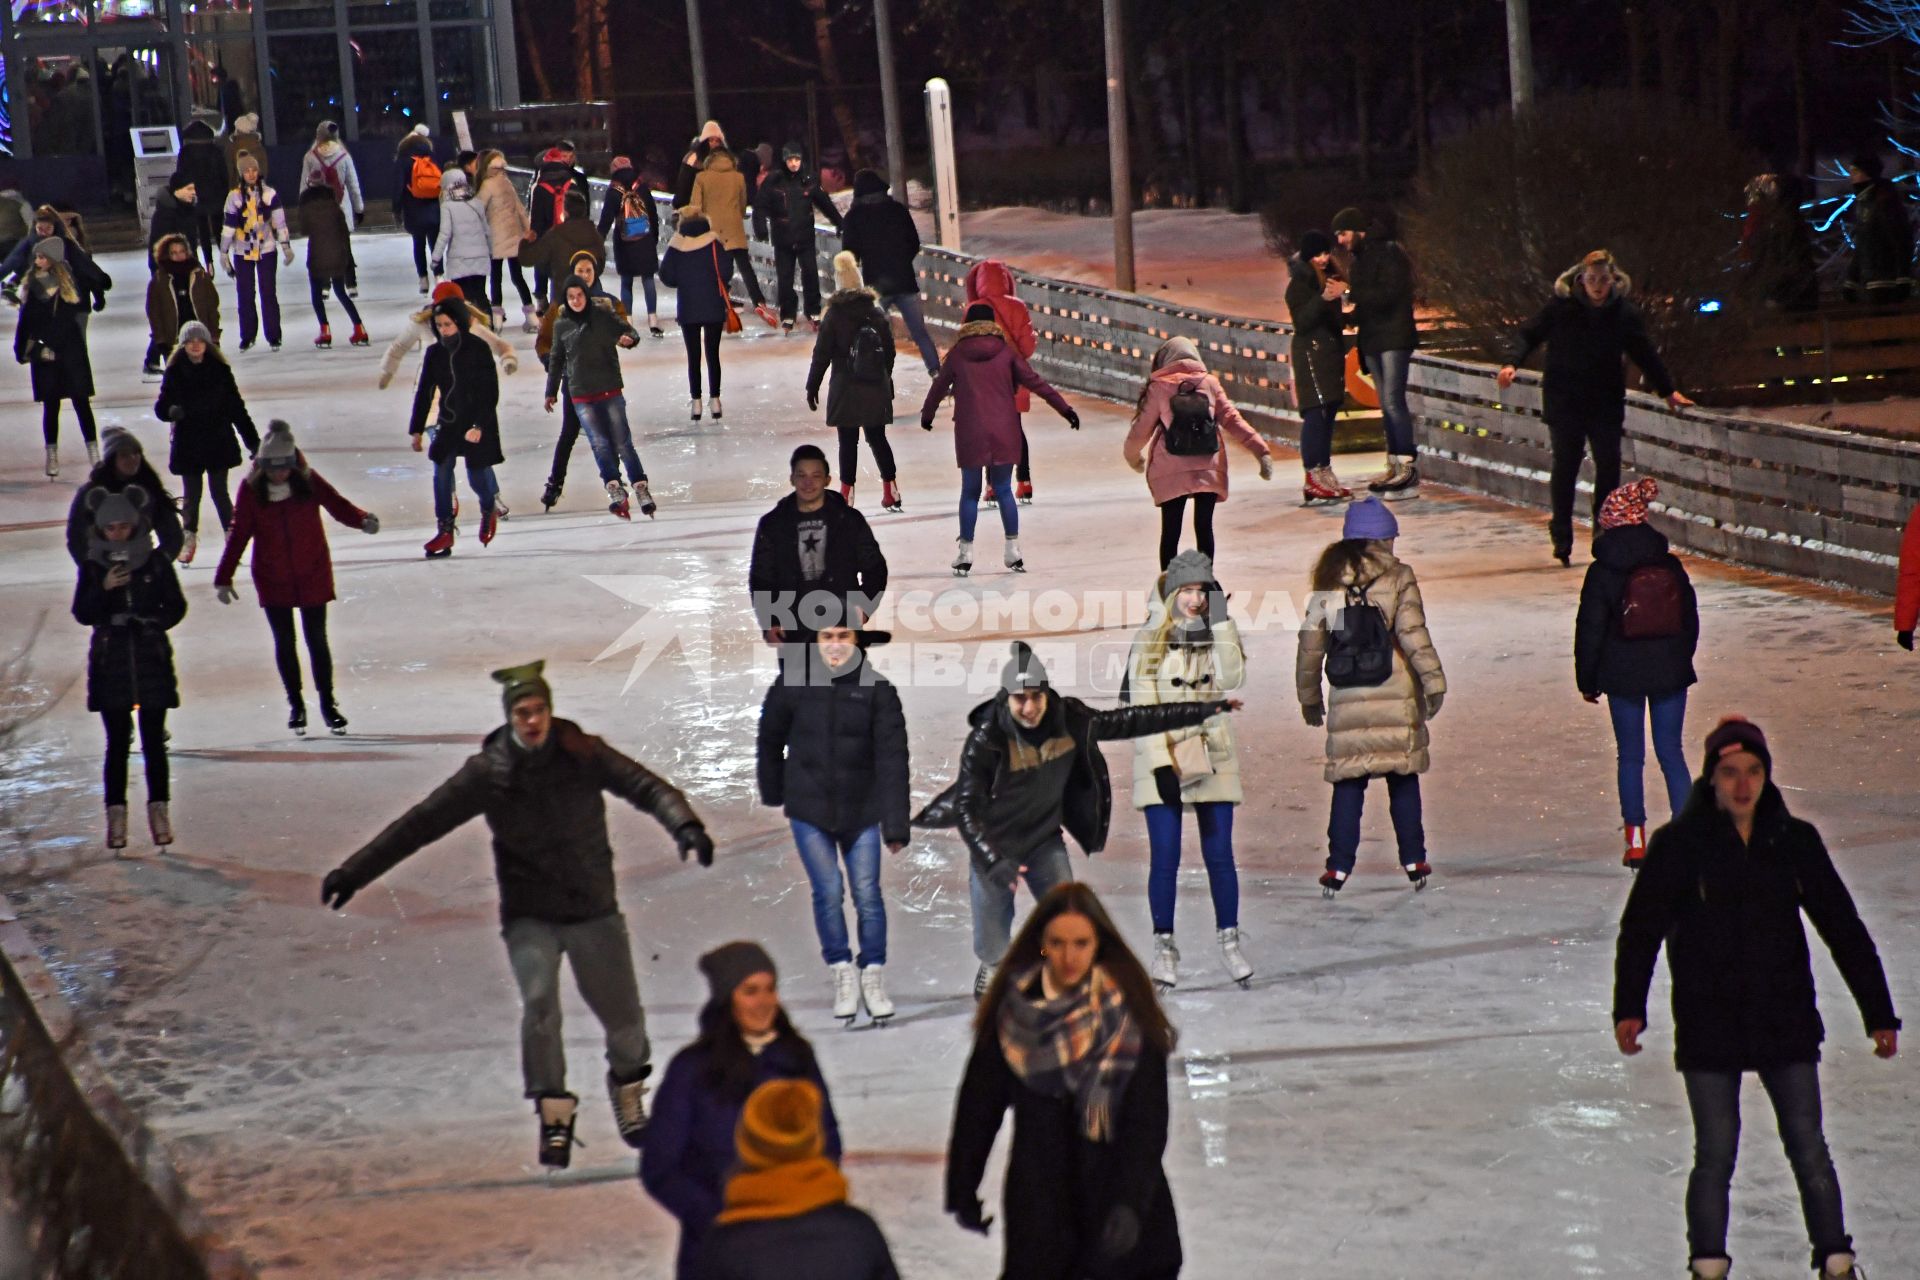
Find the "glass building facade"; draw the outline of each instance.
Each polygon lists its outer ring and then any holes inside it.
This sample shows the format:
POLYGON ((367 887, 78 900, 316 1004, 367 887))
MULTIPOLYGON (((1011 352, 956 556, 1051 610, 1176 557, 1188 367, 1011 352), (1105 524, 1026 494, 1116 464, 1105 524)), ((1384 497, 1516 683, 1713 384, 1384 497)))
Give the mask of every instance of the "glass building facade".
POLYGON ((0 0, 0 152, 23 159, 70 156, 131 156, 131 128, 203 120, 223 136, 241 114, 255 113, 268 146, 307 142, 320 121, 337 121, 346 140, 396 138, 423 122, 436 134, 451 129, 453 110, 517 105, 511 0, 0 0))

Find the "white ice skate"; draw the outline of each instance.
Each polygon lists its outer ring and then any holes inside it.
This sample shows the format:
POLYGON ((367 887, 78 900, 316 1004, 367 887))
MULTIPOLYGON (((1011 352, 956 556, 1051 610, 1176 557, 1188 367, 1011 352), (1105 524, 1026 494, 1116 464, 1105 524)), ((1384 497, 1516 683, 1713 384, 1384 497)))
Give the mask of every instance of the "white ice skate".
POLYGON ((1177 967, 1180 957, 1173 933, 1155 933, 1155 952, 1150 967, 1150 978, 1160 991, 1170 991, 1177 986, 1177 967))
POLYGON ((1231 979, 1245 990, 1254 972, 1253 966, 1245 959, 1240 947, 1240 935, 1237 927, 1218 929, 1218 938, 1223 960, 1231 979))
POLYGON ((49 478, 57 478, 59 474, 59 460, 58 449, 56 445, 46 445, 45 450, 45 475, 49 478))
POLYGON ((972 564, 972 541, 965 539, 956 539, 957 553, 951 565, 953 576, 961 578, 968 577, 972 564))
POLYGON ((1867 1280, 1865 1270, 1858 1265, 1853 1252, 1831 1254, 1825 1260, 1821 1276, 1835 1280, 1867 1280))
POLYGON ((619 1135, 630 1148, 638 1149, 643 1145, 644 1133, 648 1118, 645 1107, 646 1084, 644 1079, 621 1083, 610 1072, 606 1081, 619 1135))
POLYGON ((895 1008, 884 986, 884 965, 868 965, 860 971, 861 996, 870 1018, 875 1024, 883 1024, 894 1016, 895 1008))
POLYGON ((1016 536, 1006 539, 1003 561, 1006 568, 1015 573, 1024 573, 1026 569, 1016 536))
POLYGON ((527 334, 537 334, 540 329, 540 319, 537 309, 532 303, 523 305, 523 318, 522 331, 527 334))
POLYGON ((106 844, 109 849, 124 849, 127 843, 128 809, 125 804, 106 806, 107 830, 106 844))
POLYGON ((170 845, 174 842, 174 834, 170 823, 169 804, 165 801, 153 801, 148 804, 147 816, 151 838, 154 844, 162 847, 170 845))
POLYGON ((834 990, 833 1016, 849 1026, 856 1017, 860 1007, 860 978, 852 962, 839 962, 830 966, 834 990))

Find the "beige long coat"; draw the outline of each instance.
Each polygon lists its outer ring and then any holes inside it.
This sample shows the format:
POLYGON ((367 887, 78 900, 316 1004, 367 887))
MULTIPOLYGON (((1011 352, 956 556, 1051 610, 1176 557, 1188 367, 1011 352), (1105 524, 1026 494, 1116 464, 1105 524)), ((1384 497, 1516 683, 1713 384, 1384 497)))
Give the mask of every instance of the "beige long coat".
MULTIPOLYGON (((1136 635, 1129 661, 1129 697, 1137 705, 1208 701, 1226 697, 1245 684, 1245 659, 1237 626, 1229 617, 1214 624, 1212 647, 1197 649, 1169 646, 1155 673, 1144 670, 1150 642, 1166 609, 1165 600, 1154 602, 1145 627, 1136 635)), ((1243 802, 1237 745, 1229 714, 1222 711, 1198 726, 1134 739, 1133 806, 1142 809, 1161 802, 1153 770, 1171 766, 1173 745, 1183 738, 1203 736, 1214 773, 1180 790, 1182 803, 1243 802)))

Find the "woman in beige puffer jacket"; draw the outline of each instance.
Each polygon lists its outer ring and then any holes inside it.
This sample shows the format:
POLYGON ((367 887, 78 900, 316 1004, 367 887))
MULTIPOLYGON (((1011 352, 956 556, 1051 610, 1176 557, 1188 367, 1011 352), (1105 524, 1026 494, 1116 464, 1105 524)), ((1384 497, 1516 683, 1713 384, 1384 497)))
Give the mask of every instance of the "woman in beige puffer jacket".
POLYGON ((722 145, 716 145, 709 151, 693 184, 690 203, 682 215, 696 214, 706 219, 723 250, 727 252, 738 270, 757 314, 771 327, 779 328, 779 316, 767 306, 752 263, 746 227, 746 212, 753 199, 733 154, 722 145))
POLYGON ((1348 507, 1343 539, 1327 547, 1315 568, 1312 593, 1298 637, 1296 685, 1303 716, 1310 726, 1327 725, 1326 779, 1334 785, 1327 868, 1320 881, 1326 896, 1337 893, 1354 868, 1367 783, 1373 777, 1385 777, 1401 865, 1416 889, 1423 888, 1428 876, 1418 776, 1429 767, 1428 723, 1439 710, 1447 687, 1444 672, 1428 632, 1421 594, 1412 568, 1392 554, 1398 524, 1385 505, 1372 497, 1348 507), (1349 592, 1358 589, 1383 613, 1394 645, 1389 676, 1379 685, 1332 688, 1323 699, 1322 680, 1335 618, 1344 608, 1349 592))
MULTIPOLYGON (((1135 739, 1133 804, 1145 814, 1150 844, 1149 904, 1157 946, 1150 974, 1163 990, 1176 986, 1178 958, 1173 926, 1184 807, 1193 807, 1210 886, 1218 941, 1231 979, 1244 985, 1254 972, 1240 952, 1238 929, 1239 889, 1232 844, 1234 810, 1243 800, 1237 745, 1227 714, 1217 714, 1199 726, 1135 739)), ((1245 684, 1245 661, 1240 639, 1207 556, 1191 549, 1171 559, 1157 583, 1147 622, 1134 640, 1128 665, 1128 699, 1137 705, 1212 701, 1227 696, 1245 684)))
POLYGON ((490 149, 479 154, 475 167, 481 178, 475 197, 486 217, 490 238, 490 290, 495 329, 504 327, 503 266, 518 292, 527 329, 531 333, 536 322, 532 296, 525 279, 519 257, 522 246, 532 238, 531 222, 526 208, 508 174, 506 157, 498 150, 490 149))

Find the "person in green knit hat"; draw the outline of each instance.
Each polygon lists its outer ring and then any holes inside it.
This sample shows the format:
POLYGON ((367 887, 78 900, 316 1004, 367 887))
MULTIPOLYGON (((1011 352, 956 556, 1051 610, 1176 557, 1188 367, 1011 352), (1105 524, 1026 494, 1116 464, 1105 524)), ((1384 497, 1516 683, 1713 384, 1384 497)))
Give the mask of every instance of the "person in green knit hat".
POLYGON ((676 787, 572 722, 555 718, 543 661, 494 671, 507 718, 455 774, 325 877, 321 900, 338 911, 364 888, 422 848, 482 814, 492 832, 503 932, 522 1002, 521 1055, 525 1096, 534 1101, 540 1124, 540 1163, 564 1169, 570 1161, 578 1099, 566 1087, 559 977, 562 956, 570 963, 579 991, 606 1031, 609 1091, 621 1137, 638 1149, 646 1126, 645 1081, 651 1072, 650 1051, 627 926, 618 906, 603 793, 612 792, 658 820, 673 837, 683 862, 691 855, 710 867, 715 847, 702 822, 676 787))

